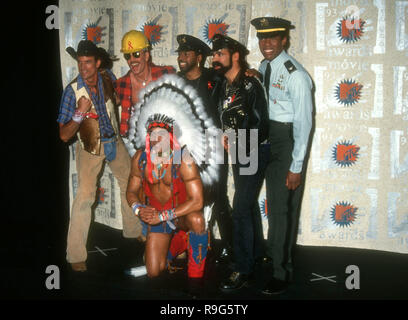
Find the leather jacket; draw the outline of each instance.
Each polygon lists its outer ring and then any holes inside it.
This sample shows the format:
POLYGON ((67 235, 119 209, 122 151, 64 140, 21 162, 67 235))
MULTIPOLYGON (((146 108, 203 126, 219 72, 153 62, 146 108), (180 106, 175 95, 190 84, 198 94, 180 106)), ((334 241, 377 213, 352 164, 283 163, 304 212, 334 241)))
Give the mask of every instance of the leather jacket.
POLYGON ((269 116, 266 95, 264 88, 260 82, 256 77, 250 77, 246 76, 243 70, 237 76, 230 86, 225 78, 219 78, 214 82, 211 94, 213 99, 216 103, 218 114, 224 131, 229 129, 233 129, 237 135, 238 129, 243 129, 247 130, 246 135, 246 143, 239 142, 239 147, 246 147, 246 153, 248 154, 250 150, 250 136, 249 129, 258 129, 258 145, 266 140, 268 136, 269 116))

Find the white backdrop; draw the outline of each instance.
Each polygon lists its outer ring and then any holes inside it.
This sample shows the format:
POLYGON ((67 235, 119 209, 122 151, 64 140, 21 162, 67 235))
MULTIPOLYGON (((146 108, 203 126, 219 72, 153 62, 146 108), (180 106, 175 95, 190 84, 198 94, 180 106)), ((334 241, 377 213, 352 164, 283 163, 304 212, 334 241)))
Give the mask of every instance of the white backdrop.
MULTIPOLYGON (((278 16, 291 20, 296 27, 291 33, 291 46, 288 52, 306 67, 315 83, 315 127, 306 179, 305 193, 303 199, 297 244, 362 248, 408 253, 408 25, 408 1, 362 0, 308 0, 304 1, 296 0, 184 1, 79 0, 63 0, 59 5, 61 61, 64 87, 78 74, 75 62, 64 50, 69 46, 76 47, 80 40, 89 39, 121 58, 114 66, 113 71, 118 78, 129 70, 119 51, 122 35, 131 29, 143 30, 153 45, 152 55, 154 63, 176 66, 176 34, 187 33, 208 41, 216 33, 224 33, 246 44, 251 52, 248 59, 252 67, 257 68, 262 57, 259 51, 254 29, 250 24, 251 19, 260 16, 278 16)), ((117 184, 107 167, 102 178, 95 220, 119 229, 121 225, 119 192, 117 184)), ((71 146, 70 178, 71 202, 76 189, 75 155, 71 146)), ((264 189, 260 197, 265 235, 267 231, 264 189)), ((233 185, 229 186, 229 195, 233 195, 233 185)))

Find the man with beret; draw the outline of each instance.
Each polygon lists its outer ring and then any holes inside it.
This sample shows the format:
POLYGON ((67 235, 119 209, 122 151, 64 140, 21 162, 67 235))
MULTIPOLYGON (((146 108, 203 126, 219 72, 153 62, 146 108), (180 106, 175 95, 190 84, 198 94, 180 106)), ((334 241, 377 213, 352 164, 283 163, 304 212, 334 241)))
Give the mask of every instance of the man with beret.
MULTIPOLYGON (((204 67, 206 59, 211 53, 210 47, 205 43, 199 39, 190 35, 180 34, 176 38, 179 45, 177 50, 178 54, 179 75, 186 80, 186 82, 196 89, 199 95, 202 99, 207 113, 213 120, 217 127, 221 129, 221 122, 216 107, 216 103, 212 90, 216 82, 222 80, 213 69, 208 69, 204 67)), ((221 239, 221 248, 219 257, 217 261, 224 261, 231 258, 232 250, 232 223, 229 203, 227 193, 227 185, 228 165, 220 165, 220 178, 218 183, 213 189, 213 194, 205 195, 205 198, 214 201, 213 213, 210 222, 211 227, 216 219, 220 233, 221 239)))
POLYGON ((224 131, 235 133, 235 138, 228 137, 224 143, 224 147, 236 161, 232 163, 232 168, 235 187, 232 216, 233 224, 233 241, 234 263, 231 274, 221 283, 220 289, 224 291, 236 290, 246 285, 253 275, 256 260, 263 257, 263 238, 261 218, 258 201, 258 197, 263 182, 269 148, 265 143, 268 135, 267 102, 264 88, 256 77, 251 77, 244 75, 248 68, 246 58, 249 52, 244 45, 229 37, 217 34, 212 38, 213 66, 218 73, 224 76, 224 80, 216 85, 214 89, 218 98, 217 107, 224 131), (250 129, 256 129, 256 140, 250 138, 250 129), (237 139, 239 131, 244 131, 246 135, 237 139), (249 162, 242 161, 243 155, 249 157, 249 162), (255 170, 251 172, 250 168, 255 165, 255 170))
POLYGON ((82 272, 87 270, 86 262, 87 256, 86 245, 92 212, 92 207, 95 202, 98 177, 106 160, 120 187, 121 207, 123 222, 123 233, 126 238, 136 238, 141 236, 141 224, 134 215, 126 200, 126 191, 130 168, 130 157, 121 138, 118 134, 118 119, 115 93, 113 87, 114 76, 110 71, 100 69, 103 58, 101 50, 92 41, 84 40, 78 44, 77 52, 71 47, 66 49, 78 63, 79 74, 65 89, 62 96, 58 118, 60 139, 67 143, 77 134, 79 142, 76 146, 76 164, 78 185, 72 207, 67 240, 67 259, 73 270, 82 272))
POLYGON ((289 44, 289 30, 293 28, 290 21, 284 19, 272 17, 261 17, 252 20, 251 24, 256 28, 259 41, 259 48, 265 59, 261 63, 259 68, 269 100, 269 141, 271 145, 270 162, 266 171, 267 200, 268 208, 268 221, 269 225, 266 254, 272 261, 273 268, 272 277, 268 282, 263 290, 263 294, 279 294, 286 290, 289 283, 293 277, 292 249, 296 239, 298 215, 303 188, 302 178, 306 166, 304 162, 309 142, 312 123, 312 90, 313 86, 311 78, 299 62, 287 54, 286 50, 289 44))

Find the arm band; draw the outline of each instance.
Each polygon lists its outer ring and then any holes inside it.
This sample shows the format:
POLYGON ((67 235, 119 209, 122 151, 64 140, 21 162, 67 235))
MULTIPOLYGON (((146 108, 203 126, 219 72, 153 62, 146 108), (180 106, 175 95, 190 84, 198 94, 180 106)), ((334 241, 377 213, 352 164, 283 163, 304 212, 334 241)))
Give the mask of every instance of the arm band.
POLYGON ((175 219, 177 218, 175 211, 175 209, 172 209, 168 210, 160 211, 158 215, 161 222, 174 220, 175 219))
POLYGON ((85 114, 86 113, 81 112, 78 110, 76 110, 72 118, 73 121, 79 123, 79 124, 83 121, 85 114))
POLYGON ((145 208, 146 206, 142 204, 140 204, 136 202, 134 202, 131 206, 132 209, 135 214, 136 209, 140 207, 141 207, 145 208))

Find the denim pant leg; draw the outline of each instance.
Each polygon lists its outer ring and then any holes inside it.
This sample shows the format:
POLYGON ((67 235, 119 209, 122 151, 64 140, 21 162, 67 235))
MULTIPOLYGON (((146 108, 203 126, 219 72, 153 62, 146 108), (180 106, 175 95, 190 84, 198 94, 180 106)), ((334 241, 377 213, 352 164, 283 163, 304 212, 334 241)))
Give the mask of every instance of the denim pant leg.
POLYGON ((220 170, 220 174, 219 181, 216 186, 216 190, 215 201, 213 209, 213 214, 211 218, 210 226, 212 228, 216 220, 221 238, 221 247, 232 247, 232 220, 230 207, 227 192, 228 168, 228 164, 222 164, 220 170))
MULTIPOLYGON (((253 271, 255 252, 254 247, 255 243, 259 244, 262 231, 262 225, 259 211, 258 198, 264 175, 264 165, 258 166, 257 172, 252 175, 240 175, 240 168, 245 167, 239 164, 232 165, 234 177, 235 191, 233 205, 233 212, 232 216, 233 222, 233 238, 235 262, 235 271, 247 274, 253 271), (255 209, 258 204, 258 210, 255 209)), ((258 163, 260 158, 258 155, 258 163)))

